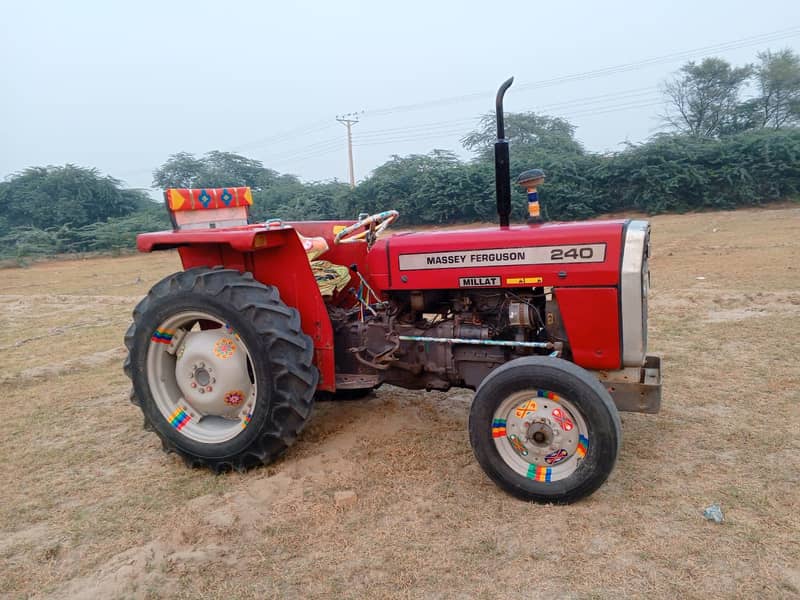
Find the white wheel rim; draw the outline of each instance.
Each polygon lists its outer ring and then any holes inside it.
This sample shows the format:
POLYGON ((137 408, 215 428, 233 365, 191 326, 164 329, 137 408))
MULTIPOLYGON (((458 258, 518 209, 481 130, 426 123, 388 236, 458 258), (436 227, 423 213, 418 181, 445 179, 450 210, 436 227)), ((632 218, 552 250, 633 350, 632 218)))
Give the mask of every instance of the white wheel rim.
POLYGON ((222 443, 239 436, 249 423, 256 405, 257 387, 253 373, 253 360, 242 339, 223 320, 208 313, 197 311, 186 311, 172 316, 160 324, 151 336, 146 361, 148 386, 156 406, 166 422, 183 436, 200 443, 222 443), (199 321, 215 323, 217 328, 199 329, 199 321))
POLYGON ((588 451, 589 445, 588 427, 582 415, 570 401, 548 390, 529 389, 508 396, 496 409, 491 426, 494 443, 503 461, 518 474, 538 482, 552 482, 564 479, 573 474, 588 451))

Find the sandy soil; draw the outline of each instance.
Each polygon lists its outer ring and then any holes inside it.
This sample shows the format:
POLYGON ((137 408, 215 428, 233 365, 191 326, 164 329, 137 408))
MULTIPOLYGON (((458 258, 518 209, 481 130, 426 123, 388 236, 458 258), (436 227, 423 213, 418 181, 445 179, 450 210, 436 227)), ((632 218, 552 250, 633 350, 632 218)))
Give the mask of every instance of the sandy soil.
POLYGON ((800 597, 800 441, 800 367, 795 355, 800 334, 800 208, 654 217, 649 350, 664 354, 664 407, 658 416, 623 414, 623 451, 611 479, 593 497, 570 507, 531 506, 506 496, 485 477, 473 459, 466 429, 470 392, 426 393, 385 388, 364 401, 320 404, 299 442, 279 463, 247 473, 219 476, 185 467, 176 457, 163 454, 155 434, 142 430, 139 411, 127 402, 129 385, 121 371, 122 339, 133 305, 157 279, 180 267, 175 254, 48 262, 0 272, 0 413, 4 484, 0 490, 0 595, 11 598, 491 598, 498 597, 614 598, 618 597, 771 598, 800 597), (721 504, 726 520, 721 526, 704 520, 701 511, 714 501, 721 504))

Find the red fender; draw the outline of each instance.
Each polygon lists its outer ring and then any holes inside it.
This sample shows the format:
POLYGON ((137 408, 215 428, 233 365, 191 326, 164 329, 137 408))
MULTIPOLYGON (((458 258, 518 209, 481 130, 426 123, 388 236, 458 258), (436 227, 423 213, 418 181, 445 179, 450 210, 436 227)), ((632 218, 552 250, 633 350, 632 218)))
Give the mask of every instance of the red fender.
POLYGON ((269 229, 259 225, 238 228, 171 231, 142 234, 137 237, 138 250, 145 252, 177 247, 185 269, 202 266, 210 267, 221 266, 251 273, 260 282, 277 288, 284 303, 299 310, 303 331, 313 339, 315 354, 315 364, 320 372, 319 390, 332 391, 336 390, 333 332, 328 314, 305 252, 293 228, 286 225, 269 229))

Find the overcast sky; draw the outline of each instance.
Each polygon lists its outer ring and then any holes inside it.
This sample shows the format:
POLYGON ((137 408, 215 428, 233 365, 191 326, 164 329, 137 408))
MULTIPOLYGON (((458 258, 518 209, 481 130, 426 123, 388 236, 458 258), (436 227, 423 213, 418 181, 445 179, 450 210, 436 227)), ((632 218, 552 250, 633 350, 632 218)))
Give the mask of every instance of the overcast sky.
POLYGON ((138 0, 134 2, 3 0, 0 6, 0 178, 33 165, 73 163, 102 170, 133 187, 149 187, 153 171, 175 152, 237 151, 278 171, 296 174, 306 181, 347 179, 345 128, 334 120, 337 114, 364 111, 353 128, 356 178, 361 180, 393 154, 426 153, 437 147, 468 156, 458 142, 480 115, 492 109, 497 85, 513 74, 515 82, 506 97, 506 111, 534 111, 566 117, 578 127, 577 136, 590 151, 618 150, 621 141, 642 142, 660 128, 660 84, 687 60, 715 54, 738 64, 754 61, 758 50, 800 47, 800 4, 797 0, 628 2, 443 2, 407 0, 403 2, 270 2, 138 0), (548 79, 589 74, 543 85, 548 79), (657 57, 668 57, 645 65, 631 64, 657 57))

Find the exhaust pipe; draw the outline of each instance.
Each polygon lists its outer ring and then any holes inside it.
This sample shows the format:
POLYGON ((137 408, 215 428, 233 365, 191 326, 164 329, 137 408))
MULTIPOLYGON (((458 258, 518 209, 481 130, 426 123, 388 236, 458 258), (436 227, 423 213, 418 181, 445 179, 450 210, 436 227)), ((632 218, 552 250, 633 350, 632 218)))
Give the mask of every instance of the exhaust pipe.
POLYGON ((497 140, 494 147, 496 187, 497 210, 501 228, 508 228, 511 209, 511 189, 510 178, 509 145, 505 138, 503 108, 503 96, 515 79, 511 77, 501 85, 497 92, 496 101, 497 140))

